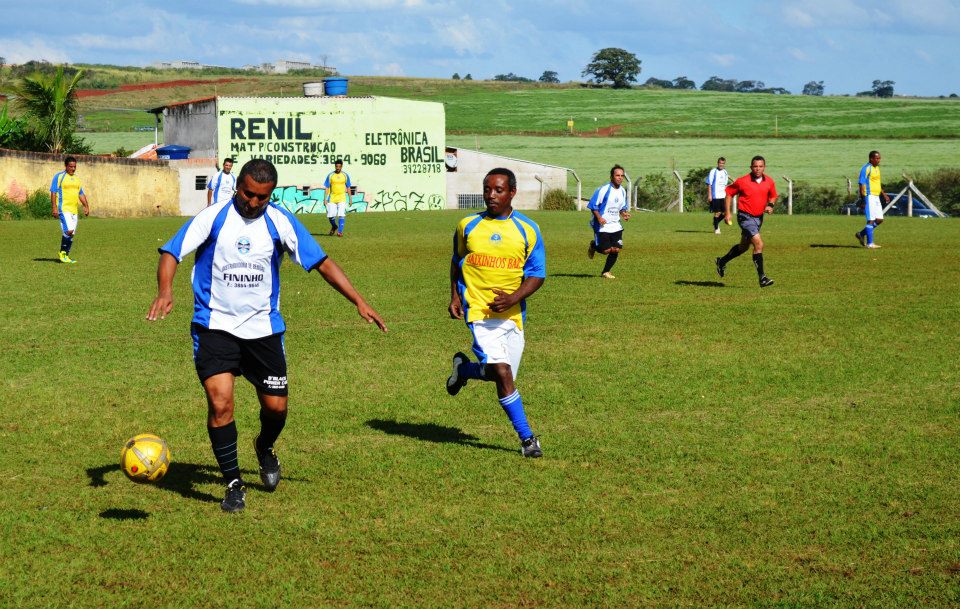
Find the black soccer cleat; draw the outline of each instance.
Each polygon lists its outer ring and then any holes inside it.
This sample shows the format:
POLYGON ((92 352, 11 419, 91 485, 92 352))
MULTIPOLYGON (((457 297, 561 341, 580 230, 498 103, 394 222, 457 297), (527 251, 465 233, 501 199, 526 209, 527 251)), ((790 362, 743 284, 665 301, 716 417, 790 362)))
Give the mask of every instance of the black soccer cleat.
POLYGON ((856 232, 855 237, 858 241, 861 246, 865 248, 866 244, 864 236, 861 232, 856 232))
POLYGON ((262 451, 260 450, 258 441, 259 435, 254 443, 255 450, 259 465, 259 473, 261 481, 267 491, 271 492, 275 490, 279 483, 281 475, 280 463, 272 447, 262 451))
POLYGON ((716 271, 720 278, 723 278, 725 273, 725 264, 721 264, 721 258, 719 257, 715 259, 716 271))
POLYGON ((446 384, 446 389, 451 396, 457 395, 461 389, 465 386, 468 380, 460 371, 461 366, 469 362, 468 356, 462 352, 458 352, 453 356, 452 365, 452 373, 448 378, 446 384))
POLYGON ((589 259, 593 259, 596 252, 595 243, 592 241, 590 241, 588 246, 587 255, 589 259))
POLYGON ((242 511, 245 507, 245 487, 241 479, 237 478, 228 484, 224 498, 220 505, 224 512, 235 513, 242 511))
POLYGON ((524 457, 531 458, 538 458, 544 456, 540 444, 539 440, 535 435, 521 441, 521 452, 524 457))
POLYGON ((760 277, 759 282, 759 286, 762 288, 768 287, 774 285, 774 280, 771 279, 764 275, 764 276, 760 277))

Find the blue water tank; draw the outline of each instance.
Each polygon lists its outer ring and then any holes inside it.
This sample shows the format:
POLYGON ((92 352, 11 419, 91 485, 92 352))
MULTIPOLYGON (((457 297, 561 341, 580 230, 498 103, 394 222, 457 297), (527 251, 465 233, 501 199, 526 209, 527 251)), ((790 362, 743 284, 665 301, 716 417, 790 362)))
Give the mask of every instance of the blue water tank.
POLYGON ((323 79, 325 96, 346 96, 348 91, 348 79, 344 77, 327 77, 323 79))
POLYGON ((175 145, 169 145, 156 148, 157 158, 161 160, 178 160, 187 159, 191 150, 190 147, 175 145))

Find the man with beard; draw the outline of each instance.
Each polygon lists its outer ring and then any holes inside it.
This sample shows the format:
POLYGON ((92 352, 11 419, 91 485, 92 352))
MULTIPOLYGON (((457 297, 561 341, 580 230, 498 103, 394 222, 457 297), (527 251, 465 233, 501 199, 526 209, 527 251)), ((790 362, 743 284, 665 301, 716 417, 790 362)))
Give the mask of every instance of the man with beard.
POLYGON ((234 378, 242 374, 256 389, 260 405, 261 430, 254 443, 261 480, 267 491, 273 491, 280 481, 280 465, 273 447, 286 422, 288 394, 284 340, 285 324, 279 310, 280 268, 284 252, 307 271, 316 269, 327 282, 355 305, 360 316, 386 333, 386 325, 374 309, 368 305, 336 263, 328 257, 310 233, 291 213, 269 202, 278 180, 276 168, 267 160, 257 159, 246 162, 239 173, 237 193, 232 199, 206 208, 184 225, 171 240, 159 248, 158 293, 149 310, 147 320, 163 319, 173 308, 172 285, 178 264, 188 253, 197 250, 193 272, 194 312, 192 327, 195 367, 208 401, 208 431, 212 448, 227 487, 221 507, 225 512, 239 512, 245 508, 245 488, 238 463, 237 430, 234 419, 234 378))

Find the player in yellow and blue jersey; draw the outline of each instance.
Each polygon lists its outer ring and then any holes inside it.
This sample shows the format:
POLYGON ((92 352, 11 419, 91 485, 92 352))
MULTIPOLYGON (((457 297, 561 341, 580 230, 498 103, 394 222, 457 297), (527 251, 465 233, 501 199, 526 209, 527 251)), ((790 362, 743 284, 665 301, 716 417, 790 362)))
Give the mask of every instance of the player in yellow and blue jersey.
POLYGON ((866 221, 865 228, 855 234, 855 236, 861 245, 868 248, 879 248, 880 246, 874 243, 874 231, 883 221, 883 210, 880 202, 881 196, 887 204, 890 200, 888 195, 882 191, 880 170, 879 166, 881 158, 880 152, 874 150, 868 154, 868 163, 862 167, 859 178, 859 190, 864 202, 866 221))
POLYGON ((542 457, 539 440, 530 429, 515 380, 524 347, 525 300, 541 287, 546 275, 545 247, 537 223, 512 209, 512 202, 517 190, 516 176, 509 169, 498 168, 490 171, 483 180, 483 194, 487 210, 462 219, 455 230, 451 266, 451 297, 449 312, 452 318, 465 320, 474 338, 473 349, 479 361, 474 363, 462 351, 453 356, 453 371, 447 381, 447 392, 455 396, 470 379, 495 382, 500 404, 510 419, 521 443, 523 457, 542 457))
POLYGON ((328 174, 324 183, 327 214, 328 219, 331 225, 330 235, 335 235, 342 237, 345 225, 345 215, 350 196, 350 189, 352 185, 348 174, 342 171, 343 161, 338 159, 335 163, 335 171, 328 174))
POLYGON ((69 255, 78 223, 79 208, 78 204, 82 204, 85 216, 89 215, 89 204, 83 189, 81 181, 75 174, 77 166, 77 161, 75 157, 67 156, 64 162, 65 170, 54 175, 50 188, 52 215, 60 220, 62 235, 59 256, 59 260, 64 263, 76 263, 69 255))

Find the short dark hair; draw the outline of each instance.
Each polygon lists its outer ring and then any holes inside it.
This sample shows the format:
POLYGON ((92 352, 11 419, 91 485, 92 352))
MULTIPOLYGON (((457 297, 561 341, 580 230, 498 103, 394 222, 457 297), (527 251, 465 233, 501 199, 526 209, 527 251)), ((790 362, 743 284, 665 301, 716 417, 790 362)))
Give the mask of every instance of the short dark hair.
POLYGON ((879 151, 875 150, 873 150, 869 152, 868 159, 873 157, 874 155, 878 155, 880 154, 879 151))
POLYGON ((235 162, 233 158, 229 157, 228 157, 223 160, 223 162, 224 164, 228 162, 232 164, 235 162))
POLYGON ((334 165, 343 165, 343 160, 338 158, 337 160, 336 158, 334 165))
POLYGON ((717 160, 718 163, 722 161, 724 162, 726 161, 725 157, 720 156, 717 160))
POLYGON ((624 168, 618 164, 615 164, 610 170, 610 178, 613 179, 614 173, 617 169, 619 169, 625 172, 624 168))
POLYGON ((76 163, 77 159, 73 156, 66 156, 64 160, 64 164, 65 166, 70 163, 76 163))
POLYGON ((514 172, 506 168, 499 167, 491 170, 487 173, 484 179, 493 175, 500 175, 508 177, 508 185, 511 190, 516 190, 517 186, 517 180, 514 172))
POLYGON ((763 156, 757 155, 758 156, 754 156, 751 160, 751 165, 756 161, 763 161, 765 165, 765 159, 763 156))
POLYGON ((243 165, 237 178, 238 183, 242 182, 244 177, 249 175, 252 180, 260 184, 271 183, 275 185, 278 183, 278 174, 276 168, 271 162, 264 159, 252 159, 243 165))

